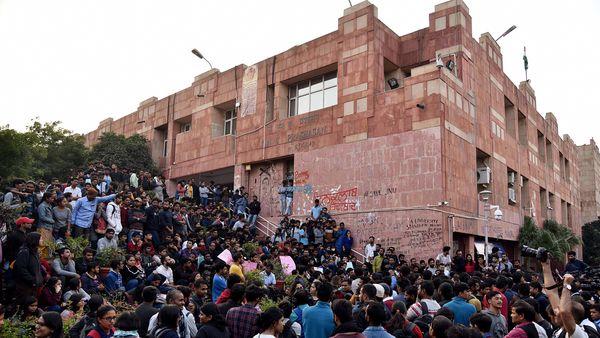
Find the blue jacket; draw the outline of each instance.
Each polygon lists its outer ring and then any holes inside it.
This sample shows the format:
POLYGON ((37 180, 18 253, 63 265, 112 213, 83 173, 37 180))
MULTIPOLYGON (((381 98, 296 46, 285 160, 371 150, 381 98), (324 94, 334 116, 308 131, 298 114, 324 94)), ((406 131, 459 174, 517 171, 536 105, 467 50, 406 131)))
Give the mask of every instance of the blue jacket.
POLYGON ((213 278, 212 294, 212 298, 213 302, 216 302, 218 298, 221 294, 227 287, 227 282, 225 278, 217 274, 215 274, 213 278))
POLYGON ((86 197, 81 198, 77 200, 73 208, 72 213, 72 218, 71 223, 81 228, 90 228, 97 208, 98 203, 110 201, 114 199, 116 195, 112 193, 112 195, 101 197, 97 197, 91 201, 86 197))
POLYGON ((329 303, 318 301, 316 305, 304 309, 302 315, 302 325, 303 333, 306 338, 327 338, 331 336, 335 328, 333 313, 329 303))
POLYGON ((38 207, 38 227, 51 230, 53 229, 55 221, 53 217, 53 215, 52 206, 47 203, 44 200, 38 207))
POLYGON ((461 324, 465 326, 469 327, 470 324, 469 319, 476 311, 475 306, 469 303, 463 298, 457 296, 443 306, 449 308, 453 312, 455 317, 454 320, 454 324, 461 324))
POLYGON ((118 273, 111 269, 104 281, 106 291, 110 292, 119 291, 124 291, 125 289, 123 285, 123 281, 122 276, 120 273, 118 273))

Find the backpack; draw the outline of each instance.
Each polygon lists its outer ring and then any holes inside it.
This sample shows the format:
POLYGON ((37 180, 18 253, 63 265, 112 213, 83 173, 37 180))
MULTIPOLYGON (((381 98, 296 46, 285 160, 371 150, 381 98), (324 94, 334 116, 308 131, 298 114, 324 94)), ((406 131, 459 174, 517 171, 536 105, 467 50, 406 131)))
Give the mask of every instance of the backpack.
POLYGON ((285 323, 285 324, 281 333, 279 336, 279 338, 297 338, 297 336, 291 326, 292 326, 293 322, 289 320, 285 323))
POLYGON ((394 334, 395 338, 415 338, 417 337, 413 331, 414 329, 417 325, 411 322, 408 322, 400 331, 400 329, 395 331, 394 334))
POLYGON ((428 308, 427 304, 423 301, 420 302, 422 313, 422 315, 418 317, 413 321, 415 325, 417 325, 422 332, 424 338, 429 337, 429 329, 433 320, 433 316, 429 314, 428 308))
POLYGON ((80 332, 79 337, 82 338, 86 338, 89 333, 95 328, 96 322, 95 318, 87 317, 87 316, 82 320, 84 321, 84 325, 80 332))
POLYGON ((148 333, 148 337, 151 338, 158 338, 162 337, 164 333, 166 333, 169 329, 164 327, 160 328, 159 327, 155 327, 152 331, 148 333))

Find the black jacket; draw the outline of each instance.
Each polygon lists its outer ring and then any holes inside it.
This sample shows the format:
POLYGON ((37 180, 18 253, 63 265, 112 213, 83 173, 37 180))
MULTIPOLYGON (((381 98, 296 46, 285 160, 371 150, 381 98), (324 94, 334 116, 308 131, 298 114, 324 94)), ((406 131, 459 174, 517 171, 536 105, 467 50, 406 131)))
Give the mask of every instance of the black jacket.
POLYGON ((33 287, 37 287, 42 286, 43 280, 41 269, 39 256, 37 252, 33 254, 27 247, 22 247, 17 255, 14 265, 14 278, 17 283, 23 283, 28 286, 33 287))
POLYGON ((230 334, 227 328, 225 327, 223 331, 214 326, 209 323, 205 325, 204 325, 198 329, 198 334, 197 332, 196 338, 229 338, 230 334))
POLYGON ((257 215, 259 214, 261 210, 261 206, 260 202, 256 201, 253 201, 248 204, 249 213, 253 215, 257 215))

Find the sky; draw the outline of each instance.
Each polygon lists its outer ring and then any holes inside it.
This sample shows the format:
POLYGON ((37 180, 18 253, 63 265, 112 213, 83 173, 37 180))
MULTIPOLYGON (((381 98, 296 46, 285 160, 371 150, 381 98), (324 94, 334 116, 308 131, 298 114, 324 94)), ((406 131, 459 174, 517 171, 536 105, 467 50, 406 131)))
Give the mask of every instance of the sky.
MULTIPOLYGON (((250 65, 337 29, 337 20, 348 6, 348 0, 185 1, 119 0, 90 1, 86 0, 0 0, 0 123, 21 131, 36 115, 42 121, 63 121, 64 127, 79 133, 86 133, 95 129, 100 121, 110 117, 116 119, 135 111, 141 101, 154 96, 161 98, 188 87, 195 76, 209 70, 208 64, 191 54, 190 49, 197 48, 217 68, 223 71, 239 64, 250 65)), ((600 1, 590 0, 566 1, 466 0, 473 22, 473 35, 476 40, 486 31, 497 37, 513 24, 518 28, 500 40, 504 61, 504 71, 516 85, 524 79, 522 48, 527 46, 531 84, 536 92, 538 111, 544 116, 546 112, 553 112, 557 118, 561 135, 567 133, 579 144, 588 143, 590 138, 600 139, 600 113, 596 99, 600 91, 600 49, 600 30, 596 23, 600 22, 600 1)), ((379 18, 400 36, 428 26, 428 16, 441 1, 371 0, 378 7, 379 18)))

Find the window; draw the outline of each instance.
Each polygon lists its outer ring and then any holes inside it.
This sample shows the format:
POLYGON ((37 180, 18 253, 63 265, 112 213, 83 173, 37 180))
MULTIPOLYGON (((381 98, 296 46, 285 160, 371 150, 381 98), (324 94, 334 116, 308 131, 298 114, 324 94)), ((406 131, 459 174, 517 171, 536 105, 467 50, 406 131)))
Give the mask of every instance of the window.
POLYGON ((224 135, 234 135, 236 131, 236 112, 235 108, 230 110, 225 111, 224 130, 224 135))
POLYGON ((289 116, 293 116, 303 114, 312 111, 332 106, 337 104, 337 72, 333 72, 315 77, 309 80, 305 80, 290 86, 288 94, 289 100, 288 110, 289 116))
POLYGON ((166 138, 163 143, 163 157, 167 157, 168 151, 168 141, 166 138))
POLYGON ((184 123, 186 124, 182 124, 180 128, 180 132, 183 133, 187 132, 191 130, 191 123, 184 123))

